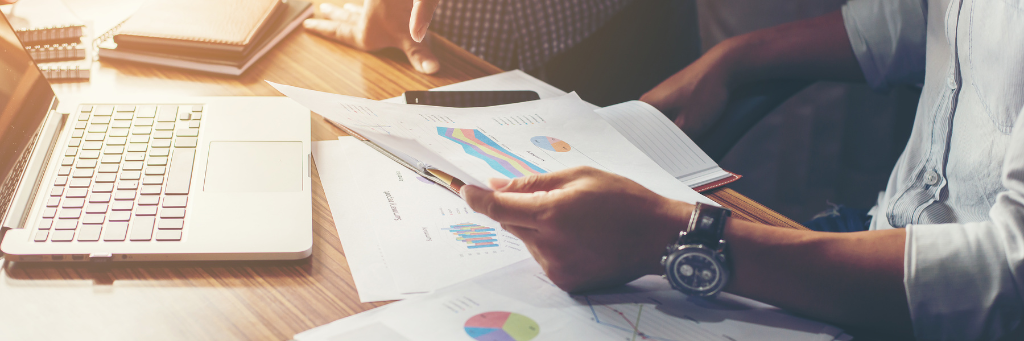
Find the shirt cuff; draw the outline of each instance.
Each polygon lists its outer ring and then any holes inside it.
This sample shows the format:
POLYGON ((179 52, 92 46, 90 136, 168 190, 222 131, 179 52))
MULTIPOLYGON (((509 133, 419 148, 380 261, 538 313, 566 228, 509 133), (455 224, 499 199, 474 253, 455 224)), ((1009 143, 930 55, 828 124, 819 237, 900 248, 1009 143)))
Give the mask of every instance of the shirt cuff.
POLYGON ((1024 315, 1021 296, 1009 267, 1004 248, 995 226, 990 221, 980 223, 921 225, 908 225, 905 255, 905 286, 914 332, 918 340, 958 340, 969 339, 988 340, 995 339, 1016 328, 1024 315))

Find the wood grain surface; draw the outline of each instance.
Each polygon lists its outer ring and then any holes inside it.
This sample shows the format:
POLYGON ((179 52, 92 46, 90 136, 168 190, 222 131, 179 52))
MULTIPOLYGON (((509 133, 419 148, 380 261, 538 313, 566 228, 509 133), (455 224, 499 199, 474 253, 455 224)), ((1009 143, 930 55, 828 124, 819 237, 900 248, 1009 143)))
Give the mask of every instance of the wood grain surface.
MULTIPOLYGON (((299 261, 115 263, 95 264, 14 263, 4 260, 0 272, 0 340, 287 340, 297 333, 386 303, 360 303, 317 173, 314 168, 313 193, 314 242, 312 256, 299 261)), ((442 39, 434 36, 434 45, 443 67, 436 76, 417 74, 398 51, 365 54, 307 33, 300 28, 285 39, 242 77, 226 77, 130 63, 99 62, 90 83, 62 83, 53 85, 59 96, 84 95, 151 95, 216 96, 280 95, 263 80, 348 95, 379 99, 394 97, 407 90, 422 90, 475 78, 502 71, 442 39)), ((799 227, 796 223, 731 190, 719 188, 708 196, 736 211, 736 217, 780 226, 799 227)), ((311 114, 313 140, 333 139, 344 134, 315 114, 311 114)))

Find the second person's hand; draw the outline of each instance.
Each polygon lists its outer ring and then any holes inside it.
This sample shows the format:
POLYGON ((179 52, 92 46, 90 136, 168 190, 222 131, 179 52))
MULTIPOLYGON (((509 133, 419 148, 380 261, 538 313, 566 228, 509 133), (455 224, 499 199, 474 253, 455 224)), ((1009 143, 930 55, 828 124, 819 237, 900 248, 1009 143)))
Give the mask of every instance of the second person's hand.
POLYGON ((375 51, 387 48, 396 48, 402 50, 417 71, 428 74, 436 73, 440 68, 439 61, 432 51, 427 36, 427 29, 439 0, 365 0, 363 5, 346 4, 342 7, 329 4, 321 4, 319 19, 307 19, 304 23, 305 28, 323 36, 364 51, 375 51))
POLYGON ((682 70, 676 73, 643 95, 640 100, 650 104, 664 113, 671 119, 691 138, 698 138, 712 126, 719 118, 727 102, 729 87, 728 83, 729 69, 720 53, 713 49, 706 54, 682 70))

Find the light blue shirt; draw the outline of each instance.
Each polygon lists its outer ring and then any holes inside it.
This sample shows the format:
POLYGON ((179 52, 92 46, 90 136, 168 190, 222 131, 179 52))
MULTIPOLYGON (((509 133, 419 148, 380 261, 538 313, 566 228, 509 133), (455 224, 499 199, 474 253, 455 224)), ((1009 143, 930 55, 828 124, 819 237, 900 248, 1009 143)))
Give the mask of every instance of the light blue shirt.
POLYGON ((879 90, 896 83, 924 84, 911 137, 873 211, 872 229, 907 228, 904 280, 915 334, 921 340, 956 339, 996 339, 1019 327, 1024 316, 1024 127, 1018 122, 1024 105, 1024 0, 851 0, 842 11, 850 41, 868 83, 879 90))

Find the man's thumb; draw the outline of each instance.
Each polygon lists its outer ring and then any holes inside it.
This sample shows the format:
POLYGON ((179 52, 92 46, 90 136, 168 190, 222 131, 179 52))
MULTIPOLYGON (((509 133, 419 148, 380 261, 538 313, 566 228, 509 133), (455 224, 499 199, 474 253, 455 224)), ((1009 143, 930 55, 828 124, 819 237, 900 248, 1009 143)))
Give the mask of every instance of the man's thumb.
POLYGON ((428 42, 419 43, 409 42, 405 48, 405 52, 410 62, 417 71, 426 74, 432 74, 438 72, 440 68, 440 64, 437 57, 432 51, 428 42))

